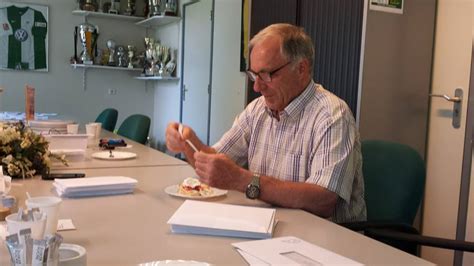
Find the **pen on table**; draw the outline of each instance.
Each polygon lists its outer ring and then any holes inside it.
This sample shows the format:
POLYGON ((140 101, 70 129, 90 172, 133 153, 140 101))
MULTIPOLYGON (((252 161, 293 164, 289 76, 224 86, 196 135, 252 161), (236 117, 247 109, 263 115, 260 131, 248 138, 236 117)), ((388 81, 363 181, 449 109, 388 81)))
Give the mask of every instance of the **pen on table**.
MULTIPOLYGON (((199 151, 193 143, 188 139, 184 140, 188 143, 195 152, 199 152, 199 151)), ((183 125, 181 124, 179 124, 178 131, 181 137, 183 138, 183 125)))

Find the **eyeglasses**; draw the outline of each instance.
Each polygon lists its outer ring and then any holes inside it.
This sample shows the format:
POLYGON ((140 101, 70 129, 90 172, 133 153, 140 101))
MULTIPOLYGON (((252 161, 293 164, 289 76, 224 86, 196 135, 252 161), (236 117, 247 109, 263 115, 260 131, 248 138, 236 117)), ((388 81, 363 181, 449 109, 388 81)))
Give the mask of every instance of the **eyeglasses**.
POLYGON ((261 78, 259 79, 265 82, 271 82, 272 80, 272 76, 285 67, 291 63, 293 61, 290 61, 288 62, 274 70, 269 72, 262 72, 256 73, 250 70, 247 70, 246 72, 248 76, 252 81, 256 81, 257 77, 261 78))

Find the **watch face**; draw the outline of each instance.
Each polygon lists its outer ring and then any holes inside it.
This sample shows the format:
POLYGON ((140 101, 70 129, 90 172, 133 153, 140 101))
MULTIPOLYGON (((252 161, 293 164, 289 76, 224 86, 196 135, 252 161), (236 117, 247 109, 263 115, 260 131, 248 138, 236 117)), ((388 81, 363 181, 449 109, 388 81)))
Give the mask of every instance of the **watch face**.
POLYGON ((246 190, 246 196, 251 199, 255 199, 258 198, 259 194, 260 194, 260 190, 258 186, 253 185, 249 185, 246 190))

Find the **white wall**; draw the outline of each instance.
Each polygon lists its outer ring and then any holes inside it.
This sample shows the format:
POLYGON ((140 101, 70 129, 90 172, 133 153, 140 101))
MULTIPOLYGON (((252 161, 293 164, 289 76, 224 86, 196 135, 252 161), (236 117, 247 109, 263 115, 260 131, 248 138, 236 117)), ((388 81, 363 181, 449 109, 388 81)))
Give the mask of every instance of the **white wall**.
MULTIPOLYGON (((71 14, 75 6, 75 1, 53 0, 29 0, 28 3, 49 5, 49 72, 43 72, 0 70, 0 87, 5 88, 0 104, 2 111, 24 111, 24 87, 26 83, 36 87, 36 112, 55 112, 74 119, 82 124, 94 120, 101 110, 108 107, 113 107, 119 110, 119 117, 118 126, 125 117, 134 113, 140 113, 153 116, 154 94, 153 85, 146 89, 144 81, 134 80, 132 75, 137 75, 137 72, 91 69, 86 71, 85 91, 83 87, 83 70, 70 67, 69 60, 73 53, 73 37, 74 27, 83 22, 85 18, 71 14), (117 89, 117 95, 108 95, 106 91, 110 88, 117 89)), ((100 34, 98 40, 99 49, 104 47, 107 39, 112 38, 120 45, 134 44, 139 50, 144 50, 143 38, 145 34, 145 29, 136 26, 131 22, 110 19, 92 18, 88 21, 99 26, 100 34)), ((21 3, 26 3, 26 1, 15 1, 21 3)))

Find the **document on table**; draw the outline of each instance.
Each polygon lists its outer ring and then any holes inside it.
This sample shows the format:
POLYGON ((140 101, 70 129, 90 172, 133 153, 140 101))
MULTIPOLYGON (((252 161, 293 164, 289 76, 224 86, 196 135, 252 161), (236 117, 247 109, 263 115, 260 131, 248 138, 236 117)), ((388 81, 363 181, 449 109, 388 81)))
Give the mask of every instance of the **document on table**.
POLYGON ((172 232, 177 233, 199 234, 237 237, 261 239, 266 238, 271 238, 275 224, 275 209, 243 206, 216 203, 188 200, 186 200, 171 217, 168 222, 171 226, 172 232))
POLYGON ((342 256, 333 252, 292 236, 264 240, 258 240, 234 243, 232 244, 247 262, 251 265, 278 265, 282 264, 293 265, 363 265, 363 264, 342 256))

